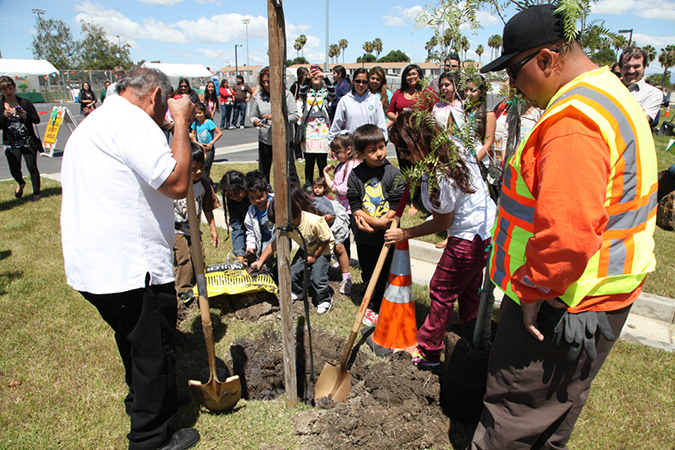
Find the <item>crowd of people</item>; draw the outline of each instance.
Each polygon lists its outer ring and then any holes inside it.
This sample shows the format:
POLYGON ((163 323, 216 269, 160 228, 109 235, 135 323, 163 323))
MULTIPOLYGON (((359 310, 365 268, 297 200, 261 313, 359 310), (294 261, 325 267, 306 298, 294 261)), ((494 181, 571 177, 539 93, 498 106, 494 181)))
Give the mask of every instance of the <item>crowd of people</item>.
MULTIPOLYGON (((657 119, 653 106, 656 96, 642 78, 647 59, 641 49, 629 48, 619 57, 620 81, 606 68, 599 68, 585 55, 578 43, 565 37, 562 14, 549 4, 530 7, 516 14, 505 26, 503 55, 480 69, 484 72, 504 70, 523 101, 508 100, 491 109, 487 105, 488 82, 483 75, 463 72, 458 55, 447 56, 442 74, 427 84, 422 67, 411 63, 402 72, 400 88, 391 93, 383 68, 357 69, 350 77, 343 66, 335 66, 332 81, 316 66, 298 69, 298 80, 285 94, 286 121, 272 117, 270 68, 261 69, 254 90, 238 75, 235 84, 209 82, 200 96, 183 77, 174 91, 167 77, 155 69, 139 69, 119 76, 106 93, 104 106, 94 110, 97 99, 87 82, 83 83, 79 101, 86 118, 67 142, 63 163, 62 241, 68 283, 90 302, 114 331, 129 390, 125 403, 130 419, 129 448, 189 448, 200 439, 196 429, 170 430, 169 423, 182 401, 176 390, 174 329, 178 307, 194 301, 195 276, 190 254, 191 239, 186 206, 188 183, 192 182, 198 214, 204 211, 214 248, 231 237, 233 255, 250 270, 275 272, 275 197, 270 185, 273 123, 285 123, 290 167, 291 238, 300 246, 291 264, 292 302, 303 298, 305 286, 318 314, 328 314, 336 303, 328 278, 332 255, 341 274, 339 293, 352 293, 350 238, 353 234, 362 281, 360 297, 374 276, 375 289, 362 324, 376 327, 393 255, 390 251, 378 276, 375 272, 381 247, 446 230, 442 256, 429 284, 430 310, 418 333, 418 345, 407 350, 417 368, 428 369, 440 366, 444 340, 457 302, 460 324, 476 318, 485 267, 492 282, 505 292, 498 331, 491 352, 483 414, 473 439, 472 448, 565 448, 592 385, 649 273, 654 270, 653 239, 657 184, 655 154, 649 125, 657 119), (226 129, 243 128, 246 116, 258 131, 259 169, 244 173, 230 169, 216 186, 210 178, 215 145, 226 129), (413 185, 409 212, 428 211, 430 218, 415 226, 389 229, 404 192, 401 174, 434 160, 434 167, 413 185), (216 188, 221 191, 228 236, 222 241, 213 216, 221 203, 216 188), (387 159, 387 142, 394 143, 399 169, 387 159), (293 161, 305 160, 305 182, 302 186, 293 161), (220 127, 213 120, 218 109, 221 113, 220 127)), ((1 77, 0 86, 6 109, 1 121, 18 198, 23 194, 20 156, 27 160, 36 201, 40 197, 32 124, 40 122, 32 104, 16 96, 12 78, 1 77)))

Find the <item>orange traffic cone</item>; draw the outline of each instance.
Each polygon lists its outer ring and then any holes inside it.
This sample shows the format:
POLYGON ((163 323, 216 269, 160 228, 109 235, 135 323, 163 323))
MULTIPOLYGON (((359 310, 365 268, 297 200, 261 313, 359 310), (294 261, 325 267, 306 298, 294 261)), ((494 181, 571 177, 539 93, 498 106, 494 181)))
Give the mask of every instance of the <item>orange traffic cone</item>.
POLYGON ((413 295, 411 269, 408 240, 397 243, 391 265, 388 283, 383 296, 376 328, 372 339, 375 345, 374 349, 378 355, 384 352, 376 350, 377 346, 388 349, 385 354, 397 349, 404 349, 417 346, 417 328, 413 295))
POLYGON ((666 108, 665 111, 664 117, 669 117, 670 115, 670 108, 666 108))

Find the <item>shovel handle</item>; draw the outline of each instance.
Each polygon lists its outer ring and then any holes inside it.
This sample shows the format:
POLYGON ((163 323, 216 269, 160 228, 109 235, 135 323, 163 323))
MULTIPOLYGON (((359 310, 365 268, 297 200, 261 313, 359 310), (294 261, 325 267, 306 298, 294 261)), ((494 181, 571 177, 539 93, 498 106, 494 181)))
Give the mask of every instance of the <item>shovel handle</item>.
POLYGON ((192 261, 198 286, 199 305, 202 322, 202 326, 205 339, 210 375, 209 380, 214 379, 218 382, 216 366, 215 346, 210 315, 210 309, 204 273, 204 257, 202 251, 202 245, 198 219, 196 211, 196 204, 192 179, 190 174, 187 198, 188 220, 190 232, 192 261))
MULTIPOLYGON (((382 248, 375 267, 364 296, 358 313, 355 320, 346 346, 341 360, 340 371, 344 371, 353 345, 357 336, 366 310, 376 286, 379 276, 388 254, 389 246, 385 245, 382 248)), ((406 183, 403 194, 389 229, 393 229, 397 228, 409 197, 409 185, 406 183)))

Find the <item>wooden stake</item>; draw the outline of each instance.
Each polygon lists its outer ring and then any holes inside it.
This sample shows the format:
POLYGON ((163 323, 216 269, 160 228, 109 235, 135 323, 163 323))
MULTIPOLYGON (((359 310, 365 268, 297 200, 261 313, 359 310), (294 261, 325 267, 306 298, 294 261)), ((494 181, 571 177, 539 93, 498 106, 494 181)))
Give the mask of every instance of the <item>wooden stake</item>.
MULTIPOLYGON (((273 148, 273 168, 275 199, 274 197, 276 226, 291 225, 291 219, 289 199, 289 177, 287 159, 287 140, 286 133, 287 115, 285 104, 285 59, 286 55, 285 48, 286 38, 282 0, 268 0, 268 23, 270 74, 270 90, 273 148)), ((297 386, 294 327, 292 315, 290 241, 288 234, 277 229, 277 260, 279 284, 279 295, 282 331, 282 344, 285 379, 286 401, 289 406, 297 406, 297 386)))

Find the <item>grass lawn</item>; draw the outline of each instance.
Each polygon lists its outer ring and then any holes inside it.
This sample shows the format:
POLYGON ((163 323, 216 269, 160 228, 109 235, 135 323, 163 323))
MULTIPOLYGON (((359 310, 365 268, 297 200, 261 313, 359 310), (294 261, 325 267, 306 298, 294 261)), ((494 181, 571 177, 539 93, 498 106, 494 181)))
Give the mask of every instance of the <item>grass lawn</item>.
MULTIPOLYGON (((122 367, 111 331, 92 306, 65 283, 59 228, 60 185, 43 178, 43 200, 38 203, 13 198, 14 182, 0 182, 0 355, 0 449, 78 449, 89 448, 122 449, 127 447, 128 417, 124 414, 123 399, 126 394, 122 367)), ((675 355, 645 347, 619 342, 593 385, 588 403, 576 427, 570 449, 603 449, 626 448, 643 449, 672 448, 675 437, 675 355)), ((263 447, 290 449, 300 448, 300 438, 293 434, 292 417, 310 406, 287 407, 282 398, 271 402, 241 401, 231 414, 214 415, 200 409, 195 403, 179 412, 173 424, 178 427, 193 426, 200 430, 202 440, 196 449, 257 449, 263 447)), ((193 314, 180 328, 188 338, 178 351, 178 386, 185 391, 187 379, 196 379, 207 363, 202 342, 199 318, 193 314)), ((675 295, 672 270, 673 234, 656 230, 658 271, 649 277, 647 291, 671 296, 675 295)), ((356 294, 350 299, 339 295, 333 311, 325 316, 312 315, 312 326, 336 334, 336 340, 346 339, 358 308, 356 294)), ((221 317, 219 310, 214 308, 212 314, 217 336, 216 355, 226 361, 230 360, 230 345, 238 338, 260 336, 262 330, 246 322, 221 317)), ((229 241, 216 250, 205 243, 207 262, 223 261, 231 245, 229 241)), ((415 286, 414 295, 420 316, 428 307, 428 290, 415 286)), ((217 181, 228 168, 248 171, 256 165, 214 165, 212 178, 217 181)), ((659 169, 675 163, 675 156, 659 153, 659 169)), ((354 282, 360 284, 360 274, 354 270, 354 282)))

